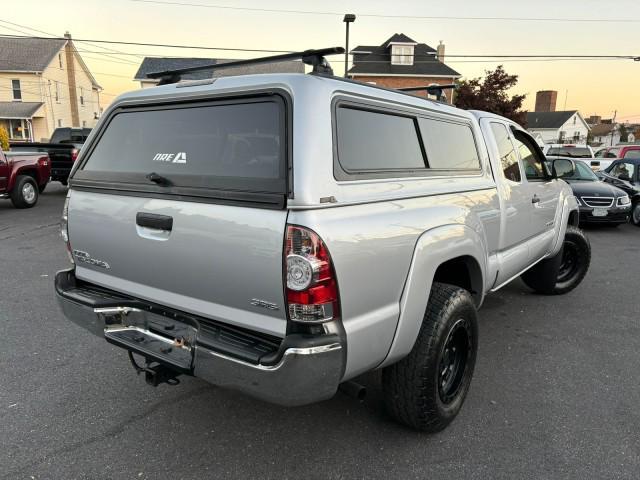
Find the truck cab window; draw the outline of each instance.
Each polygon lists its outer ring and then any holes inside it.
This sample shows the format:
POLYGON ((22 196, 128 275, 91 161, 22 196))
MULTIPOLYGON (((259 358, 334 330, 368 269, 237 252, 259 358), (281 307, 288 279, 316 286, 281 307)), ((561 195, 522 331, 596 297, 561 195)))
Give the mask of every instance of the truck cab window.
POLYGON ((491 123, 491 127, 494 134, 500 157, 503 171, 505 178, 514 182, 521 182, 521 174, 517 155, 513 143, 511 142, 507 128, 503 124, 497 123, 491 123))
POLYGON ((536 151, 526 143, 517 138, 519 134, 515 133, 516 137, 514 141, 522 162, 527 180, 545 180, 546 176, 543 167, 543 162, 536 151))

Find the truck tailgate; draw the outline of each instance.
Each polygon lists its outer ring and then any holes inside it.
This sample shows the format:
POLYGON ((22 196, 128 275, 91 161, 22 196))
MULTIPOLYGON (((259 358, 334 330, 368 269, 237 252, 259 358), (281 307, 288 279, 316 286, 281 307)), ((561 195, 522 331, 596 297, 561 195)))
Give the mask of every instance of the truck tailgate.
POLYGON ((69 235, 77 266, 76 274, 78 278, 157 303, 223 322, 283 337, 287 328, 283 293, 282 266, 283 239, 286 221, 286 210, 271 210, 166 199, 157 199, 73 190, 70 199, 69 235), (171 231, 137 225, 137 217, 140 212, 172 218, 171 231))

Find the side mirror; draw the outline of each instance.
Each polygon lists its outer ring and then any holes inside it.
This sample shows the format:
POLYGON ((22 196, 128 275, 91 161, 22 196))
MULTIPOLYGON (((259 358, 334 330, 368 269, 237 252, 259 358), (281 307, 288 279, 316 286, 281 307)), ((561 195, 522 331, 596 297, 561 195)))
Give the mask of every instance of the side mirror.
POLYGON ((574 161, 569 159, 557 159, 552 161, 552 177, 555 178, 572 177, 575 173, 576 167, 574 161))

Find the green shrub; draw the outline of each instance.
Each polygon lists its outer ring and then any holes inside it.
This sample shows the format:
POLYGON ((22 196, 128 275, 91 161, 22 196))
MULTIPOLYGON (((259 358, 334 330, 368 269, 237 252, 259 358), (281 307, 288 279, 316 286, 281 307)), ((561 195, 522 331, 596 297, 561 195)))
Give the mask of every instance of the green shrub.
POLYGON ((4 126, 0 126, 0 148, 2 148, 2 150, 9 150, 9 136, 7 131, 5 127, 4 126))

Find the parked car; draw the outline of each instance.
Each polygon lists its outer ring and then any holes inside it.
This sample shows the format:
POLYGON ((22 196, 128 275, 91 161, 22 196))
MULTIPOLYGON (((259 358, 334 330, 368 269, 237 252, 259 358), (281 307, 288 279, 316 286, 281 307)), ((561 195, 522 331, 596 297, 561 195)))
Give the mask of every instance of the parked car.
POLYGON ((91 132, 92 128, 82 128, 63 127, 55 129, 50 139, 50 143, 63 143, 72 144, 79 149, 85 142, 91 132))
POLYGON ((604 181, 613 185, 625 191, 630 198, 632 203, 631 222, 640 227, 640 158, 631 158, 622 160, 615 160, 600 176, 604 181))
POLYGON ((631 202, 627 193, 619 188, 601 181, 585 163, 578 161, 572 161, 572 168, 564 164, 565 170, 557 171, 557 176, 568 182, 579 203, 580 223, 604 223, 612 225, 617 225, 629 222, 631 207, 631 202))
POLYGON ((594 168, 594 170, 606 170, 615 159, 636 159, 640 158, 640 145, 617 145, 619 146, 602 148, 595 153, 595 159, 592 164, 597 164, 598 168, 594 168))
POLYGON ((543 152, 546 156, 555 157, 565 157, 575 159, 589 159, 594 158, 594 154, 592 148, 587 145, 561 144, 545 144, 543 148, 543 152))
POLYGON ((57 128, 54 132, 49 143, 31 142, 11 142, 11 151, 20 152, 40 152, 47 153, 50 159, 51 165, 51 181, 57 181, 67 186, 69 174, 77 158, 79 151, 91 130, 88 128, 57 128))
POLYGON ((586 145, 560 144, 547 144, 543 146, 543 151, 548 159, 563 158, 569 158, 581 161, 588 165, 592 170, 596 171, 600 169, 601 167, 602 160, 596 159, 595 160, 593 151, 591 147, 586 145))
MULTIPOLYGON (((72 174, 62 222, 62 233, 73 266, 56 274, 57 300, 68 319, 129 352, 134 367, 154 385, 186 374, 281 405, 303 405, 332 397, 339 388, 362 391, 350 381, 364 372, 380 368, 386 406, 395 419, 414 428, 433 432, 445 428, 460 411, 471 382, 478 346, 477 311, 485 296, 519 276, 538 293, 563 294, 575 288, 588 273, 591 246, 578 226, 578 205, 569 186, 544 169, 544 156, 533 138, 515 122, 489 113, 471 112, 397 91, 316 73, 222 77, 210 82, 171 84, 124 94, 113 102, 83 149, 72 174)), ((305 51, 317 70, 327 64, 305 51)))
POLYGON ((47 155, 9 152, 3 152, 0 147, 0 198, 10 199, 16 208, 30 208, 36 205, 40 192, 44 191, 50 176, 50 163, 47 155))

